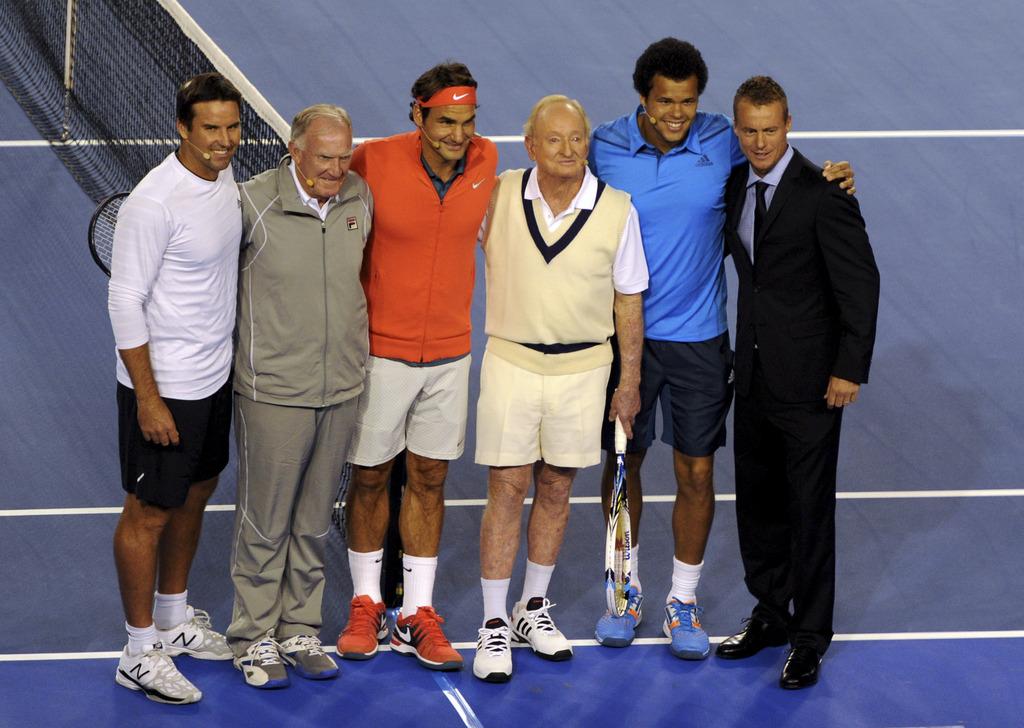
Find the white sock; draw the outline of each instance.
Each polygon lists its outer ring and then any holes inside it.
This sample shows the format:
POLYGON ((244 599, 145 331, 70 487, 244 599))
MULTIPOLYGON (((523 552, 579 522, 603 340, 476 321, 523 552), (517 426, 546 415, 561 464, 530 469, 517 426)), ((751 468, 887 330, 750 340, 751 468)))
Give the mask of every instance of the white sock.
POLYGON ((156 628, 162 630, 169 630, 185 622, 187 617, 187 590, 179 594, 162 594, 158 590, 155 594, 153 617, 156 628))
POLYGON ((151 624, 146 627, 134 627, 126 622, 125 625, 128 636, 128 645, 127 649, 130 656, 137 656, 142 654, 148 650, 153 645, 159 642, 155 624, 151 624))
POLYGON ((494 618, 501 619, 507 625, 511 625, 507 609, 507 597, 511 578, 501 579, 487 579, 481 578, 480 581, 483 595, 484 607, 484 623, 494 618))
POLYGON ((526 605, 529 600, 534 597, 545 597, 555 565, 542 565, 534 563, 528 559, 527 561, 526 570, 522 595, 520 602, 526 605))
POLYGON ((408 618, 415 614, 419 606, 432 606, 432 600, 433 588, 438 560, 437 556, 431 557, 418 557, 405 554, 403 558, 404 577, 403 590, 403 602, 401 610, 403 618, 408 618))
POLYGON ((698 585, 703 564, 691 565, 673 558, 672 588, 669 597, 685 603, 696 603, 696 589, 698 585))
POLYGON ((638 556, 639 546, 634 544, 631 548, 631 569, 630 584, 639 591, 643 591, 641 585, 639 578, 639 571, 638 567, 639 561, 638 556))
POLYGON ((382 567, 383 549, 370 552, 356 552, 348 549, 348 559, 353 586, 354 596, 366 595, 370 597, 374 603, 383 602, 380 587, 380 582, 382 567))

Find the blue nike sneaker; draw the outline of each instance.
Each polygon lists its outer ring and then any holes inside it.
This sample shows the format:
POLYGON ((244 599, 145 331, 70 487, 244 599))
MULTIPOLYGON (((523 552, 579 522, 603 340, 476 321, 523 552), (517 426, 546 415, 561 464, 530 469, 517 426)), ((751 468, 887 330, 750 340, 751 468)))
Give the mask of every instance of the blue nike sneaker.
POLYGON ((642 618, 642 607, 643 595, 637 588, 630 586, 627 591, 627 603, 626 610, 620 618, 607 613, 599 619, 596 625, 595 635, 598 643, 604 646, 615 647, 625 647, 630 645, 635 638, 636 630, 642 618))
POLYGON ((670 650, 677 658, 689 660, 703 660, 709 655, 710 647, 708 635, 701 626, 700 618, 704 610, 695 604, 681 602, 673 597, 665 607, 666 617, 663 627, 664 634, 671 639, 670 650))

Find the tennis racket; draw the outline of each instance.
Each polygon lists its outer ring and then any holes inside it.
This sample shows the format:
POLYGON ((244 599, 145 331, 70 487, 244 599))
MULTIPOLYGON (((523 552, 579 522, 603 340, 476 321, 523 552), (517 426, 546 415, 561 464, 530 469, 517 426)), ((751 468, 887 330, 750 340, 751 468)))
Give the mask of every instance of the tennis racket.
POLYGON ((613 616, 622 616, 626 611, 631 572, 631 542, 630 519, 625 474, 625 454, 627 438, 621 422, 616 418, 615 429, 616 470, 610 504, 607 526, 605 556, 605 580, 607 607, 613 616))
POLYGON ((93 259, 98 267, 109 277, 111 272, 111 263, 113 250, 114 236, 118 212, 122 204, 129 194, 128 192, 120 192, 108 197, 101 202, 94 212, 89 223, 88 238, 89 249, 93 259))

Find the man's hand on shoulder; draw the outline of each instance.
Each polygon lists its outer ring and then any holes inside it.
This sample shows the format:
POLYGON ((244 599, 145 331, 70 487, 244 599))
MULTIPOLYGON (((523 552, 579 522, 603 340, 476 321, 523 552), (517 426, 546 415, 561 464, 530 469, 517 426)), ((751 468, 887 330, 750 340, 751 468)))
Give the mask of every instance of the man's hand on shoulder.
POLYGON ((823 175, 826 180, 831 181, 841 180, 839 186, 850 195, 855 194, 856 190, 854 179, 854 172, 852 167, 848 161, 833 162, 827 159, 823 166, 823 175))
POLYGON ((856 402, 860 388, 860 384, 834 376, 830 376, 827 391, 824 397, 829 409, 845 407, 856 402))

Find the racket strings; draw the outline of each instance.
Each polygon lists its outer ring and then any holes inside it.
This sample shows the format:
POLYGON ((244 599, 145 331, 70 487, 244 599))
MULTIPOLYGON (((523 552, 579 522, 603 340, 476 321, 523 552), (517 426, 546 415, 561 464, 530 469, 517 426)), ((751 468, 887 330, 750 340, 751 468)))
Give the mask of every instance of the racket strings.
POLYGON ((116 225, 120 208, 127 198, 128 193, 119 193, 104 200, 93 214, 89 229, 89 246, 97 263, 108 276, 111 269, 116 225))
POLYGON ((609 541, 606 557, 606 586, 608 593, 608 608, 617 616, 624 614, 628 605, 628 589, 630 578, 630 530, 627 495, 625 481, 625 465, 621 456, 617 463, 612 495, 612 501, 609 516, 609 541))

